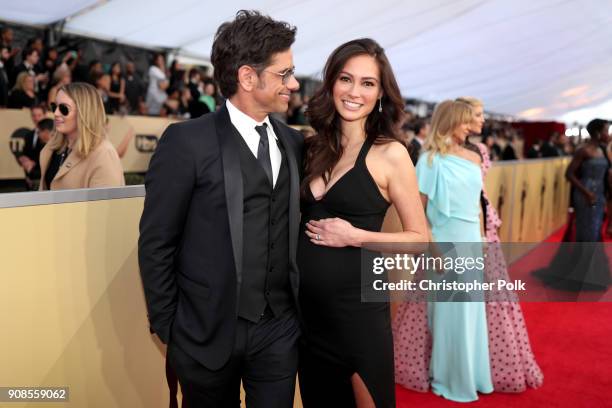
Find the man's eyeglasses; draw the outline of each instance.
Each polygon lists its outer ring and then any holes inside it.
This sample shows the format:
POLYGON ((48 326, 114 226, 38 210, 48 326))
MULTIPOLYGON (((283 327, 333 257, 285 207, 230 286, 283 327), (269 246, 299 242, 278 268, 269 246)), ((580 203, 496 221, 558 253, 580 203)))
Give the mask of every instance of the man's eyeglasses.
POLYGON ((50 109, 52 113, 55 113, 56 109, 60 108, 59 109, 59 110, 62 116, 67 116, 70 112, 70 108, 67 104, 61 103, 59 105, 55 103, 51 103, 50 105, 50 109))
POLYGON ((287 85, 291 77, 295 76, 295 68, 291 68, 281 72, 276 72, 268 70, 263 70, 263 71, 277 75, 281 77, 283 85, 287 85))

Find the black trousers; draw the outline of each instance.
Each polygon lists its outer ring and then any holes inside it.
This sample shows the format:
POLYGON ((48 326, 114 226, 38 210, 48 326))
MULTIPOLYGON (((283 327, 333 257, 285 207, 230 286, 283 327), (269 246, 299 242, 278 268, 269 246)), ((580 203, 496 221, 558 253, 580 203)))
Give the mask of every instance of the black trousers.
POLYGON ((258 323, 254 323, 238 317, 234 348, 228 361, 220 370, 209 370, 182 350, 170 340, 167 351, 167 359, 175 371, 181 385, 184 403, 191 408, 240 407, 240 381, 242 380, 246 395, 246 404, 248 408, 293 408, 296 375, 298 364, 298 342, 300 334, 299 323, 294 311, 292 311, 276 318, 267 311, 258 323))

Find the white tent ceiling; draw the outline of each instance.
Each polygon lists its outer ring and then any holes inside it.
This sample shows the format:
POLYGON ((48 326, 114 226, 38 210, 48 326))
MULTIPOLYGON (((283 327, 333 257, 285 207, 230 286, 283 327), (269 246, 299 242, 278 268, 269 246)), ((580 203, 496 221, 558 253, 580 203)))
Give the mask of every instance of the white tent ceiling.
POLYGON ((463 95, 474 95, 484 100, 487 110, 533 119, 589 120, 588 114, 612 118, 612 0, 431 0, 427 1, 371 0, 335 1, 313 0, 258 1, 144 0, 55 0, 51 2, 39 0, 0 0, 0 19, 32 24, 46 24, 67 18, 65 29, 70 32, 138 45, 173 48, 192 56, 208 57, 216 28, 242 8, 254 8, 298 27, 297 39, 293 48, 296 68, 299 74, 318 76, 329 53, 341 43, 359 37, 373 37, 386 49, 404 96, 436 101, 463 95))

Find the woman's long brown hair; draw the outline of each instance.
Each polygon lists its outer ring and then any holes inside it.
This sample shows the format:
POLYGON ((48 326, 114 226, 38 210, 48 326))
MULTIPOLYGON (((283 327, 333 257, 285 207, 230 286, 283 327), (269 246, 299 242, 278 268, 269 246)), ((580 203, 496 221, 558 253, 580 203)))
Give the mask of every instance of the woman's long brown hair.
POLYGON ((317 134, 306 140, 304 164, 304 177, 301 187, 301 191, 304 196, 311 181, 321 175, 326 185, 329 181, 330 174, 342 155, 340 116, 336 110, 333 99, 333 87, 341 72, 349 59, 361 55, 369 55, 376 60, 380 74, 380 82, 382 86, 382 112, 378 112, 378 103, 367 118, 365 126, 366 138, 374 143, 384 143, 396 140, 403 142, 399 132, 404 113, 404 102, 391 67, 382 47, 374 40, 366 38, 349 41, 335 49, 326 63, 323 73, 323 84, 315 93, 310 101, 306 113, 311 125, 317 134))

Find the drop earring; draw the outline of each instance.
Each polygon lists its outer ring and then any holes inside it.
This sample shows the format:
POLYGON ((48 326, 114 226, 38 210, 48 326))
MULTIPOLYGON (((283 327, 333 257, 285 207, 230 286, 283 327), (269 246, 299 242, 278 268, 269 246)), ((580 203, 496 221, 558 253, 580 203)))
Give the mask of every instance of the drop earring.
POLYGON ((382 98, 379 98, 379 103, 378 112, 381 113, 382 113, 383 110, 382 105, 382 98))

